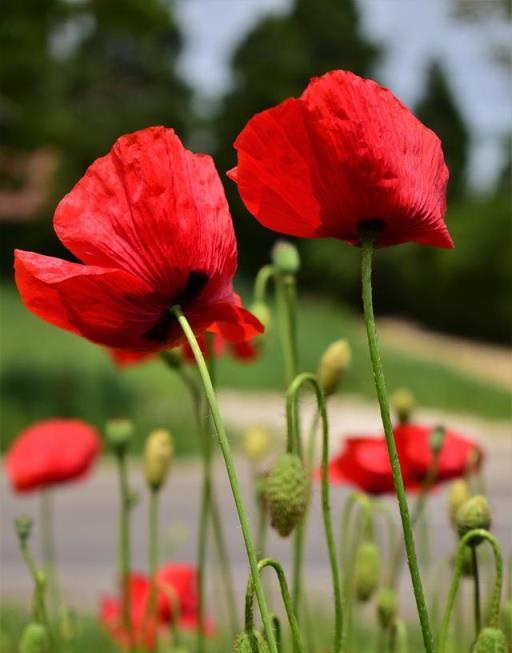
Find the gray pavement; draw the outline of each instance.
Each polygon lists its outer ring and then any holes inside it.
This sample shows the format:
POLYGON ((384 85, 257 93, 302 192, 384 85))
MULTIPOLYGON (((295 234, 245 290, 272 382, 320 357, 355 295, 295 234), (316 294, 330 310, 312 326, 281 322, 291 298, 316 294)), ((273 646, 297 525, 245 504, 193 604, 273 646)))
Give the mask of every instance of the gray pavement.
MULTIPOLYGON (((90 477, 81 483, 55 491, 57 546, 61 586, 66 599, 80 610, 95 610, 99 596, 112 591, 115 581, 116 520, 118 504, 117 482, 113 465, 108 461, 99 465, 90 477)), ((509 551, 512 540, 512 435, 510 426, 457 416, 444 416, 427 412, 420 416, 421 420, 435 424, 442 419, 480 441, 488 452, 485 475, 494 517, 493 530, 509 551)), ((162 497, 161 535, 163 558, 194 563, 200 479, 200 466, 195 460, 176 463, 162 497)), ((35 496, 11 494, 3 468, 0 477, 1 507, 0 537, 1 591, 2 598, 25 600, 29 596, 31 587, 28 575, 20 560, 12 524, 15 516, 23 512, 35 518, 34 546, 37 554, 38 518, 38 500, 35 496)), ((221 403, 226 422, 237 429, 251 423, 262 423, 284 434, 284 408, 282 400, 272 395, 249 398, 225 391, 221 403)), ((330 582, 319 501, 319 487, 316 488, 306 546, 305 583, 308 592, 329 596, 330 582)), ((241 536, 227 479, 221 460, 217 458, 215 465, 215 483, 238 591, 242 594, 247 578, 247 568, 241 536)), ((330 410, 334 449, 341 447, 342 433, 379 432, 379 416, 375 407, 349 397, 332 405, 330 410)), ((140 502, 134 510, 132 527, 134 568, 144 570, 147 552, 146 533, 147 507, 140 466, 134 461, 130 470, 133 487, 140 492, 140 502)), ((434 560, 438 560, 453 547, 453 535, 447 523, 445 489, 432 496, 429 508, 433 538, 434 560)), ((288 566, 291 558, 291 543, 271 535, 268 551, 288 566)), ((237 469, 247 504, 251 506, 251 474, 247 462, 237 457, 237 469)), ((335 527, 338 532, 342 505, 348 490, 340 487, 332 487, 332 505, 335 527)), ((408 576, 405 572, 402 576, 405 605, 410 605, 408 576)), ((304 414, 311 413, 312 405, 305 401, 304 414)), ((394 499, 388 500, 395 510, 394 499)))

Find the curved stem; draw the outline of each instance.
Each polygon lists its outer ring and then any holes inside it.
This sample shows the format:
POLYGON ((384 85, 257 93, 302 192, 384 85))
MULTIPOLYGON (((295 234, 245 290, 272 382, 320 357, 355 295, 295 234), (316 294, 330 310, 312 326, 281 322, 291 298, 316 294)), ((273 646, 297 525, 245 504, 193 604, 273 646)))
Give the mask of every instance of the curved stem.
POLYGON ((483 529, 474 529, 465 534, 461 539, 458 545, 452 579, 447 599, 439 636, 439 653, 445 653, 448 630, 451 615, 457 594, 464 561, 465 548, 473 542, 478 543, 479 540, 484 539, 489 543, 493 550, 495 558, 495 565, 496 573, 488 623, 489 627, 495 628, 498 627, 500 611, 500 604, 503 580, 503 563, 500 546, 496 538, 490 533, 483 529))
POLYGON ((275 635, 278 652, 282 653, 282 630, 280 621, 277 615, 273 614, 271 617, 275 635))
POLYGON ((248 559, 255 585, 255 589, 266 636, 271 653, 278 653, 272 628, 272 624, 258 570, 258 563, 250 531, 248 518, 243 502, 230 445, 220 414, 215 393, 205 361, 195 336, 186 318, 179 307, 173 307, 173 311, 185 335, 194 355, 201 378, 219 442, 223 455, 241 527, 248 559))
MULTIPOLYGON (((330 510, 328 467, 329 449, 329 428, 325 397, 315 375, 308 373, 302 373, 295 378, 288 389, 287 398, 288 443, 298 440, 298 411, 296 407, 298 394, 302 386, 306 384, 311 386, 315 394, 322 424, 322 451, 321 474, 321 502, 325 534, 330 564, 333 588, 335 616, 335 627, 333 639, 333 652, 338 653, 341 649, 341 641, 343 621, 340 578, 330 510)), ((294 609, 299 604, 300 594, 296 594, 294 598, 294 609)))
POLYGON ((257 273, 254 284, 254 302, 265 302, 267 287, 269 282, 276 276, 277 272, 276 268, 271 263, 262 267, 257 273))
POLYGON ((475 632, 476 639, 481 629, 481 610, 480 587, 480 581, 478 563, 478 558, 476 546, 472 546, 471 550, 474 587, 474 610, 475 632))
POLYGON ((421 627, 425 651, 429 653, 433 653, 434 649, 431 628, 419 570, 413 534, 409 515, 409 511, 398 455, 391 422, 383 369, 380 356, 373 310, 371 278, 372 270, 373 239, 362 238, 362 292, 364 312, 369 348, 377 394, 386 441, 401 518, 409 568, 421 627))
MULTIPOLYGON (((266 567, 270 566, 275 570, 280 586, 281 594, 292 633, 294 644, 300 653, 306 653, 306 651, 299 628, 293 606, 284 571, 278 561, 270 558, 264 558, 258 562, 258 569, 260 573, 266 567)), ((245 625, 245 629, 248 633, 253 630, 253 609, 254 587, 254 578, 252 575, 248 582, 246 594, 246 605, 245 612, 246 618, 245 625)))

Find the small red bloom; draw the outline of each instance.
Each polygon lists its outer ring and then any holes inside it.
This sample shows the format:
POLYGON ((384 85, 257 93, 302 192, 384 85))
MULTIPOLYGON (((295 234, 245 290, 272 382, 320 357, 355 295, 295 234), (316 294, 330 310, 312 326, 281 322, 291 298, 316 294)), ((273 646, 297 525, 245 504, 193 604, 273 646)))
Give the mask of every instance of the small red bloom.
POLYGON ((228 341, 239 342, 262 331, 258 320, 238 305, 232 284, 237 264, 237 248, 231 219, 222 186, 211 158, 186 150, 171 129, 153 127, 120 137, 110 153, 94 162, 70 193, 59 203, 54 218, 54 227, 60 240, 84 265, 19 250, 15 253, 16 283, 26 307, 45 321, 80 335, 98 344, 131 352, 155 352, 175 346, 183 340, 179 325, 169 309, 179 304, 195 332, 200 334, 214 325, 228 341))
POLYGON ((42 489, 54 485, 69 482, 84 476, 91 467, 101 450, 101 441, 96 430, 85 422, 72 419, 51 419, 31 425, 18 436, 7 452, 5 462, 7 474, 14 489, 19 492, 25 492, 42 489))
MULTIPOLYGON (((349 484, 367 493, 376 495, 394 492, 394 486, 391 466, 389 460, 386 442, 384 438, 368 437, 347 437, 342 453, 330 460, 329 466, 329 481, 334 484, 349 484)), ((409 472, 407 465, 401 459, 401 467, 404 484, 408 490, 417 486, 409 472)))
MULTIPOLYGON (((148 605, 150 593, 150 581, 144 574, 133 573, 130 578, 131 620, 132 630, 131 636, 123 627, 121 602, 115 597, 103 597, 100 606, 100 619, 113 639, 126 648, 131 638, 138 645, 153 647, 156 633, 159 628, 168 627, 171 621, 173 606, 177 605, 179 612, 179 628, 186 630, 196 630, 198 625, 197 573, 194 567, 183 563, 171 563, 161 567, 157 573, 157 623, 148 618, 148 605)), ((206 622, 206 634, 213 633, 213 625, 210 619, 206 622)))
POLYGON ((235 141, 239 165, 227 174, 237 182, 241 197, 249 211, 266 227, 280 233, 309 238, 332 237, 358 244, 360 240, 360 229, 366 222, 379 227, 376 246, 387 246, 411 241, 439 247, 452 247, 453 243, 444 222, 448 174, 439 139, 427 128, 388 90, 371 81, 338 69, 312 80, 300 98, 292 98, 253 117, 235 141))
MULTIPOLYGON (((435 480, 436 484, 444 481, 463 476, 468 472, 469 466, 473 463, 474 467, 478 467, 483 459, 484 455, 481 449, 475 442, 452 430, 446 430, 439 457, 435 480), (472 462, 471 455, 475 456, 472 462)), ((421 480, 425 478, 433 462, 433 455, 430 445, 430 439, 433 428, 409 423, 394 428, 395 439, 401 460, 407 460, 408 469, 416 479, 421 480)))

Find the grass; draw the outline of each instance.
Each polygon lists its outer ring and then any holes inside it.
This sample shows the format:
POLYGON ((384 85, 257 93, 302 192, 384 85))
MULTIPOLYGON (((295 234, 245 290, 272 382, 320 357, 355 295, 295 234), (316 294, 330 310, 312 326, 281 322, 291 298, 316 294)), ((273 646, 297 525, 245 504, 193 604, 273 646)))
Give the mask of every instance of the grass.
MULTIPOLYGON (((1 342, 2 366, 0 376, 2 427, 2 445, 4 449, 18 432, 33 421, 56 415, 81 417, 101 427, 108 418, 122 415, 133 419, 141 436, 138 440, 139 450, 144 436, 151 428, 167 425, 173 430, 178 454, 185 455, 195 453, 195 440, 187 392, 176 375, 167 370, 158 360, 128 369, 118 371, 103 349, 37 319, 24 308, 13 285, 5 284, 0 287, 2 315, 1 342)), ((383 347, 383 356, 389 390, 405 385, 413 391, 421 405, 449 411, 473 414, 492 419, 504 419, 510 417, 510 396, 506 390, 459 371, 444 363, 411 356, 395 349, 383 347)), ((335 338, 346 337, 353 349, 353 363, 344 388, 374 401, 374 389, 362 320, 342 306, 309 297, 302 299, 299 309, 299 343, 301 369, 315 370, 321 353, 335 338)), ((226 356, 218 362, 218 384, 245 391, 282 390, 283 374, 276 329, 271 328, 263 354, 254 364, 242 364, 226 356)))

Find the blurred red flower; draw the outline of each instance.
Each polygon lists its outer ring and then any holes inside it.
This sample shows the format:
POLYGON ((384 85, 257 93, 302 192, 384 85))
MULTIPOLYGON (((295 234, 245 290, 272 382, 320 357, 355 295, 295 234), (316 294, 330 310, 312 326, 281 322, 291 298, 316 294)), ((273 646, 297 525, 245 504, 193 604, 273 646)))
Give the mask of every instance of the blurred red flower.
POLYGON ((72 419, 51 419, 34 424, 26 429, 18 436, 9 449, 5 459, 6 471, 13 489, 19 492, 25 492, 42 489, 58 484, 69 482, 84 476, 91 467, 101 450, 101 441, 96 430, 85 422, 72 419))
MULTIPOLYGON (((474 441, 452 430, 446 430, 438 460, 435 478, 436 483, 463 476, 468 472, 470 467, 474 471, 479 467, 484 457, 483 451, 474 441)), ((414 477, 420 481, 426 477, 433 461, 433 454, 430 444, 430 440, 432 433, 431 427, 408 423, 394 428, 395 439, 401 460, 406 460, 409 471, 414 477)))
MULTIPOLYGON (((250 362, 256 360, 259 355, 259 350, 256 344, 251 340, 244 341, 236 343, 227 343, 219 333, 214 336, 213 351, 215 357, 219 357, 227 350, 235 359, 241 362, 250 362)), ((189 362, 194 362, 195 360, 193 353, 188 343, 183 343, 183 351, 184 359, 189 362)), ((206 340, 204 336, 200 336, 198 340, 202 351, 207 359, 207 353, 206 340)))
POLYGON ((186 151, 172 129, 153 127, 120 137, 110 153, 94 162, 73 189, 58 205, 54 218, 54 228, 61 241, 83 264, 17 250, 15 254, 16 283, 26 307, 44 320, 102 345, 132 352, 156 352, 179 344, 183 339, 179 325, 169 309, 180 304, 195 333, 200 334, 213 326, 229 341, 242 341, 262 331, 257 319, 238 305, 231 283, 237 267, 237 249, 231 218, 220 180, 210 157, 186 151))
MULTIPOLYGON (((114 597, 106 597, 102 599, 100 607, 100 619, 113 639, 122 646, 127 647, 131 638, 136 645, 152 647, 155 641, 156 630, 170 626, 174 606, 178 608, 178 626, 185 630, 196 630, 198 626, 197 604, 197 573, 194 567, 180 563, 170 563, 161 567, 157 573, 157 623, 149 618, 149 608, 150 582, 144 574, 132 573, 130 581, 131 617, 132 632, 131 637, 122 624, 122 608, 120 600, 114 597)), ((206 634, 212 634, 214 629, 211 620, 207 619, 206 634)))
POLYGON ((452 247, 453 243, 444 222, 448 174, 439 139, 412 114, 390 91, 374 82, 337 69, 311 81, 299 99, 292 98, 254 116, 247 124, 235 141, 239 164, 227 174, 237 183, 242 199, 249 211, 266 227, 281 233, 308 238, 333 237, 358 245, 361 227, 379 227, 375 246, 387 246, 411 241, 439 247, 452 247))

